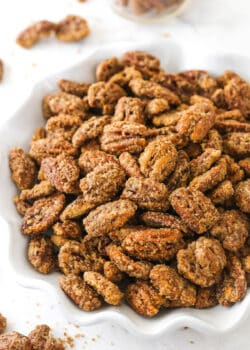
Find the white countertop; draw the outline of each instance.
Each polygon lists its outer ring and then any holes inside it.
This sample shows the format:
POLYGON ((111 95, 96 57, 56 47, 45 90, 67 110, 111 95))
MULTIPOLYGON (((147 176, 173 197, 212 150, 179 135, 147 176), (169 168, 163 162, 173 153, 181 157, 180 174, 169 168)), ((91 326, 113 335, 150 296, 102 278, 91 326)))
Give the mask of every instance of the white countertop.
MULTIPOLYGON (((250 4, 248 0, 191 0, 189 5, 181 16, 165 23, 152 25, 140 25, 121 18, 114 14, 108 7, 108 0, 89 0, 85 3, 81 3, 76 0, 10 0, 6 1, 0 0, 0 57, 4 60, 5 66, 4 80, 0 87, 0 97, 1 111, 0 124, 10 117, 37 80, 48 75, 77 61, 93 46, 99 46, 112 42, 143 40, 150 38, 171 38, 180 42, 191 50, 200 50, 204 47, 214 52, 232 52, 242 55, 250 55, 249 39, 250 35, 250 4), (83 43, 69 44, 57 43, 53 39, 43 42, 29 50, 25 50, 15 45, 15 38, 18 32, 33 21, 44 19, 56 21, 68 14, 80 14, 88 20, 92 31, 90 36, 83 43)), ((69 336, 83 335, 76 340, 74 349, 102 350, 115 349, 123 350, 127 349, 162 350, 190 350, 211 350, 244 350, 250 347, 249 331, 250 319, 246 320, 235 330, 217 337, 210 337, 191 330, 182 328, 173 333, 169 333, 162 337, 151 341, 137 338, 114 324, 106 324, 77 328, 69 324, 63 318, 57 304, 53 304, 45 293, 35 290, 27 290, 16 284, 12 276, 8 276, 5 272, 5 245, 4 232, 1 232, 0 247, 0 310, 8 319, 8 331, 17 330, 21 332, 28 333, 34 325, 41 323, 48 323, 59 337, 66 331, 69 336)))

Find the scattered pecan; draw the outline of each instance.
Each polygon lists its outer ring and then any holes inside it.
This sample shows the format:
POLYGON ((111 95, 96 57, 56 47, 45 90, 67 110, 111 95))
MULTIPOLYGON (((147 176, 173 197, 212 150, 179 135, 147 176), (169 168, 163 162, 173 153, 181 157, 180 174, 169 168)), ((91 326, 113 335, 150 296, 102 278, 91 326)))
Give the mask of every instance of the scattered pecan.
POLYGON ((32 350, 32 346, 30 341, 29 338, 17 332, 10 332, 12 333, 7 333, 0 335, 0 350, 32 350))
POLYGON ((72 42, 81 40, 88 36, 90 31, 86 20, 79 16, 72 15, 68 15, 67 17, 58 23, 57 22, 56 29, 56 36, 58 40, 66 42, 72 42))
POLYGON ((56 28, 56 24, 52 22, 46 20, 42 20, 28 27, 19 34, 16 40, 17 44, 23 47, 24 48, 29 48, 38 42, 40 39, 45 38, 49 36, 54 32, 56 28))

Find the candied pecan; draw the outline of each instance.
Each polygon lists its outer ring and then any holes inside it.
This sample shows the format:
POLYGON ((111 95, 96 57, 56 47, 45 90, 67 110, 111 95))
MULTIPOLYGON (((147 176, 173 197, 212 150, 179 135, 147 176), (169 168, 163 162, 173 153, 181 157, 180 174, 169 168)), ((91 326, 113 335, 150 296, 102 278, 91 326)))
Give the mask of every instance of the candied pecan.
POLYGON ((215 126, 219 131, 223 133, 232 132, 249 132, 250 134, 250 124, 237 121, 238 120, 223 120, 221 121, 216 121, 215 126))
POLYGON ((244 171, 247 176, 250 176, 250 157, 246 157, 248 158, 245 158, 241 160, 240 160, 238 164, 239 164, 241 168, 243 168, 244 171))
POLYGON ((114 110, 115 106, 117 102, 121 97, 126 96, 126 92, 117 84, 111 82, 107 82, 99 81, 101 82, 93 83, 88 90, 88 102, 90 106, 91 107, 98 108, 102 109, 104 115, 105 114, 112 114, 114 110))
POLYGON ((22 220, 21 229, 22 234, 37 234, 47 230, 49 228, 57 221, 65 203, 65 196, 62 194, 56 194, 51 196, 43 198, 37 200, 33 203, 32 207, 28 208, 22 220))
POLYGON ((244 271, 248 274, 250 273, 250 255, 247 255, 249 256, 244 256, 246 257, 242 258, 242 263, 244 271))
POLYGON ((125 67, 123 70, 115 74, 110 78, 109 82, 117 84, 123 87, 127 87, 127 86, 132 79, 138 79, 142 78, 142 74, 137 70, 133 67, 125 67))
POLYGON ((24 216, 28 208, 30 208, 32 205, 29 203, 25 201, 20 199, 20 196, 14 196, 13 201, 16 207, 17 212, 21 215, 24 216))
POLYGON ((218 112, 220 113, 216 115, 216 122, 221 121, 234 120, 240 122, 244 122, 245 120, 245 119, 242 114, 240 110, 236 109, 232 110, 226 110, 222 109, 222 110, 218 112))
POLYGON ((226 109, 228 107, 225 99, 224 89, 220 88, 217 88, 213 93, 211 96, 212 103, 213 102, 216 106, 216 107, 220 108, 224 108, 226 109))
POLYGON ((180 76, 184 78, 192 84, 197 94, 200 95, 207 97, 210 97, 212 93, 216 90, 217 86, 217 81, 210 76, 209 75, 206 71, 200 70, 190 70, 179 73, 179 77, 180 76))
POLYGON ((100 139, 101 143, 101 148, 106 152, 114 154, 119 155, 123 152, 137 153, 141 152, 144 148, 146 144, 145 135, 147 131, 147 127, 139 123, 122 121, 120 122, 115 122, 111 124, 104 127, 103 134, 100 139))
POLYGON ((214 204, 220 204, 222 205, 233 197, 234 193, 234 189, 231 181, 227 180, 225 180, 218 185, 218 186, 213 189, 209 195, 209 197, 214 204))
POLYGON ((177 266, 179 273, 192 282, 202 287, 209 287, 219 282, 222 270, 226 265, 226 258, 225 253, 219 241, 218 240, 204 237, 200 237, 199 239, 189 244, 187 248, 179 250, 177 254, 177 266))
POLYGON ((138 259, 143 259, 153 261, 170 260, 176 254, 179 249, 183 248, 184 244, 182 239, 182 235, 180 231, 176 229, 162 228, 157 229, 155 228, 150 228, 142 230, 135 230, 126 236, 122 243, 123 248, 129 255, 134 257, 138 259))
POLYGON ((226 160, 227 164, 227 174, 226 179, 230 180, 233 184, 234 184, 242 180, 244 176, 244 172, 241 168, 238 163, 236 163, 234 159, 231 157, 227 155, 225 155, 222 157, 226 160))
MULTIPOLYGON (((179 120, 180 119, 180 115, 178 111, 174 110, 172 111, 166 112, 159 115, 153 117, 152 122, 154 125, 158 127, 163 126, 168 127, 175 126, 179 120)), ((153 99, 152 101, 154 101, 153 99)))
POLYGON ((160 71, 160 63, 159 59, 154 56, 142 51, 129 51, 125 53, 124 53, 121 61, 123 65, 128 66, 132 66, 136 69, 142 73, 145 78, 148 78, 156 74, 160 71))
POLYGON ((172 206, 177 213, 188 227, 192 230, 199 234, 203 233, 207 231, 216 223, 219 218, 219 214, 217 210, 212 203, 210 199, 201 192, 197 190, 188 188, 182 188, 179 188, 172 192, 169 199, 172 206))
POLYGON ((69 240, 80 240, 81 238, 81 231, 80 227, 78 223, 74 221, 67 220, 67 221, 62 222, 58 222, 52 227, 53 231, 53 234, 51 235, 51 239, 52 243, 58 247, 64 246, 63 245, 69 240))
POLYGON ((0 350, 32 350, 32 346, 30 341, 29 338, 17 332, 10 332, 12 333, 7 333, 0 335, 0 350))
POLYGON ((53 245, 49 238, 45 236, 39 236, 30 239, 28 247, 28 259, 31 264, 35 269, 41 273, 46 274, 50 273, 55 267, 56 263, 56 262, 55 256, 53 250, 53 245))
POLYGON ((158 211, 165 211, 169 208, 168 193, 167 187, 162 183, 153 180, 140 177, 130 177, 127 181, 124 189, 120 198, 127 199, 134 201, 140 208, 158 211))
POLYGON ((81 277, 73 275, 69 275, 65 276, 60 276, 60 280, 59 283, 61 288, 68 297, 81 309, 85 311, 92 311, 101 307, 102 303, 98 295, 91 287, 87 285, 81 277))
POLYGON ((154 82, 141 79, 137 78, 139 79, 133 79, 129 82, 129 86, 132 91, 136 96, 150 98, 150 99, 159 98, 163 98, 167 100, 170 105, 176 105, 180 104, 180 101, 178 96, 168 89, 154 82))
POLYGON ((186 307, 194 305, 196 300, 196 288, 189 282, 179 275, 177 271, 173 268, 169 266, 161 264, 163 265, 155 265, 152 269, 150 273, 150 278, 151 282, 156 289, 159 290, 160 295, 164 296, 169 300, 178 301, 181 305, 186 307))
POLYGON ((92 202, 92 203, 86 201, 86 199, 81 195, 80 195, 73 201, 67 205, 63 211, 60 216, 60 219, 63 221, 80 217, 88 212, 96 206, 95 203, 92 202))
POLYGON ((221 158, 217 163, 217 164, 207 171, 201 175, 197 176, 191 181, 189 185, 191 189, 200 190, 198 191, 205 192, 213 188, 217 185, 222 181, 224 180, 227 174, 227 163, 225 159, 221 158))
POLYGON ((173 172, 167 180, 166 185, 167 183, 167 187, 169 190, 171 192, 177 188, 180 187, 185 187, 187 184, 189 180, 190 176, 190 167, 189 158, 186 152, 184 151, 179 151, 177 160, 175 168, 173 172))
POLYGON ((87 174, 94 170, 98 165, 103 165, 109 162, 114 162, 112 163, 118 162, 116 157, 99 150, 95 150, 90 149, 90 150, 83 151, 78 160, 79 167, 80 167, 84 174, 87 174))
POLYGON ((45 325, 38 325, 34 330, 30 332, 28 336, 30 340, 32 347, 33 350, 36 350, 47 349, 47 342, 49 339, 50 334, 51 330, 49 326, 45 325))
POLYGON ((190 105, 193 105, 197 103, 208 103, 212 105, 213 107, 213 104, 211 100, 210 99, 203 96, 197 95, 192 95, 190 98, 190 105))
POLYGON ((103 61, 102 61, 97 65, 96 70, 96 80, 99 81, 108 81, 110 78, 121 70, 122 70, 122 66, 117 58, 118 57, 111 57, 107 59, 103 61))
POLYGON ((233 156, 236 156, 245 157, 250 155, 250 132, 233 132, 225 135, 223 144, 225 152, 233 156))
POLYGON ((246 293, 247 289, 247 283, 245 273, 243 269, 242 265, 238 257, 233 255, 228 257, 227 265, 226 270, 224 274, 222 282, 218 285, 217 290, 217 294, 216 294, 219 304, 225 306, 229 306, 243 299, 246 293))
POLYGON ((168 127, 156 128, 148 129, 146 134, 148 138, 153 138, 148 141, 153 140, 154 137, 163 137, 164 135, 164 139, 169 141, 170 142, 178 149, 182 148, 186 146, 188 142, 188 139, 184 136, 179 135, 176 131, 174 126, 170 127, 168 127))
POLYGON ((108 304, 115 305, 120 305, 121 301, 123 297, 123 293, 120 291, 119 287, 110 281, 105 277, 99 273, 91 271, 88 271, 84 273, 84 281, 93 288, 97 291, 97 293, 101 295, 108 304))
POLYGON ((140 177, 142 176, 139 166, 135 157, 128 152, 122 152, 119 157, 119 161, 122 167, 125 171, 128 176, 131 177, 140 177))
POLYGON ((86 115, 86 108, 87 110, 86 102, 82 99, 72 94, 64 92, 57 92, 44 96, 42 104, 44 118, 48 119, 53 116, 62 113, 72 115, 77 115, 83 119, 86 115))
POLYGON ((37 22, 32 25, 28 27, 19 34, 16 40, 17 44, 23 47, 24 48, 29 48, 38 42, 40 39, 45 38, 49 36, 54 32, 56 28, 56 24, 52 22, 46 20, 42 20, 38 22, 37 22))
POLYGON ((189 135, 191 141, 195 142, 199 142, 203 140, 209 131, 213 126, 215 122, 215 113, 214 108, 211 104, 207 103, 196 103, 190 107, 186 110, 180 112, 180 118, 176 126, 177 132, 181 135, 189 135))
POLYGON ((71 274, 78 275, 82 272, 91 270, 96 271, 102 271, 104 262, 103 258, 98 254, 95 251, 87 252, 84 245, 77 241, 72 240, 68 240, 60 249, 58 256, 58 260, 59 266, 62 271, 66 276, 71 274))
POLYGON ((49 119, 46 124, 46 128, 49 137, 61 137, 69 141, 71 141, 72 137, 77 129, 79 128, 82 123, 82 121, 80 117, 76 115, 72 115, 60 113, 59 115, 49 119))
POLYGON ((245 117, 248 117, 250 113, 250 85, 245 81, 237 77, 236 77, 229 80, 224 88, 224 93, 226 102, 228 105, 230 110, 231 109, 239 109, 245 117))
POLYGON ((184 150, 187 154, 188 156, 191 160, 196 158, 201 155, 202 151, 201 145, 197 143, 193 143, 191 142, 189 143, 188 143, 184 149, 184 150))
POLYGON ((197 293, 196 297, 195 308, 199 309, 203 309, 213 307, 217 305, 218 303, 218 301, 216 295, 216 290, 215 286, 211 286, 213 287, 201 288, 197 288, 197 293))
POLYGON ((139 162, 141 171, 146 177, 150 177, 153 180, 160 181, 164 181, 167 176, 174 170, 177 160, 178 155, 174 144, 169 141, 167 137, 163 136, 159 136, 154 140, 149 143, 141 154, 139 158, 139 162))
POLYGON ((147 317, 152 317, 156 315, 159 311, 160 307, 163 305, 165 306, 167 303, 164 297, 160 296, 153 286, 150 285, 145 282, 138 281, 128 285, 125 292, 125 297, 127 302, 131 307, 135 311, 140 314, 147 317))
POLYGON ((118 200, 116 201, 110 202, 102 205, 91 211, 88 215, 83 221, 83 223, 88 234, 90 234, 93 236, 100 236, 118 228, 122 227, 129 219, 133 217, 136 211, 137 207, 134 203, 129 200, 118 200))
POLYGON ((79 168, 76 160, 69 156, 65 156, 64 154, 59 155, 55 158, 47 157, 42 160, 41 164, 41 168, 44 173, 45 177, 47 178, 51 185, 55 187, 59 191, 67 193, 74 193, 79 192, 78 188, 79 168))
POLYGON ((105 126, 106 125, 110 122, 110 118, 109 116, 105 116, 97 117, 94 116, 82 123, 82 125, 77 129, 72 138, 72 142, 75 147, 79 147, 85 143, 88 140, 98 137, 102 132, 105 126))
POLYGON ((145 112, 150 116, 156 115, 162 113, 170 108, 169 105, 168 101, 164 98, 156 98, 154 99, 149 101, 146 106, 145 112))
POLYGON ((139 98, 127 97, 126 96, 120 98, 115 108, 114 118, 113 116, 112 121, 113 122, 118 121, 122 121, 135 122, 144 124, 144 114, 143 109, 144 107, 142 102, 139 98))
POLYGON ((114 263, 110 261, 106 261, 103 268, 104 276, 109 280, 114 283, 117 283, 121 281, 123 276, 122 273, 114 263))
POLYGON ((123 252, 122 248, 117 246, 113 244, 110 245, 106 247, 106 251, 111 261, 117 266, 120 271, 125 272, 128 276, 133 277, 140 279, 147 279, 149 278, 149 274, 152 267, 152 264, 148 262, 144 261, 135 261, 130 258, 123 252))
POLYGON ((166 213, 162 213, 150 211, 143 213, 140 218, 146 225, 151 227, 162 228, 177 229, 184 233, 190 233, 190 231, 187 227, 182 221, 179 217, 166 213))
POLYGON ((22 190, 20 194, 20 200, 25 201, 32 201, 39 198, 48 196, 54 193, 55 192, 55 188, 52 186, 51 185, 49 181, 44 180, 37 184, 32 188, 30 189, 22 190))
POLYGON ((239 182, 236 187, 235 190, 235 196, 236 204, 241 210, 242 211, 246 213, 250 213, 250 179, 247 179, 247 180, 239 182))
POLYGON ((32 142, 35 141, 45 138, 46 138, 46 131, 44 127, 39 127, 37 128, 36 128, 32 136, 32 142))
POLYGON ((67 156, 72 156, 76 155, 77 151, 77 149, 68 141, 62 138, 44 138, 46 139, 41 139, 34 142, 32 142, 31 147, 29 153, 29 155, 33 158, 39 163, 45 158, 50 156, 54 157, 60 154, 69 155, 67 156))
POLYGON ((32 188, 36 180, 36 175, 37 173, 35 163, 27 153, 26 155, 22 149, 23 148, 19 148, 15 147, 17 148, 12 148, 9 153, 9 165, 12 175, 12 179, 20 190, 32 188))
POLYGON ((93 203, 96 205, 102 204, 113 199, 121 188, 125 182, 125 173, 121 166, 116 162, 107 162, 107 163, 96 166, 93 171, 87 174, 84 178, 80 180, 80 188, 83 194, 84 199, 88 202, 93 203))
POLYGON ((0 312, 0 333, 2 333, 6 328, 7 324, 7 320, 0 312))
POLYGON ((216 149, 210 148, 206 148, 203 153, 196 158, 191 161, 190 163, 190 167, 191 175, 194 177, 202 174, 209 170, 214 163, 221 157, 221 151, 216 149))
POLYGON ((90 84, 88 83, 81 83, 69 80, 62 79, 58 81, 58 87, 59 87, 61 91, 74 95, 78 96, 79 97, 83 97, 87 95, 88 89, 90 86, 90 84))
POLYGON ((0 82, 1 82, 3 78, 4 68, 3 62, 0 58, 0 82))
POLYGON ((82 146, 81 147, 81 152, 84 153, 85 151, 89 151, 100 150, 100 144, 98 139, 96 138, 97 139, 92 139, 87 142, 82 146))
POLYGON ((103 256, 107 257, 106 248, 110 243, 111 242, 109 237, 107 236, 95 237, 87 234, 84 237, 81 241, 81 243, 85 248, 87 252, 91 252, 93 251, 98 253, 102 256, 103 256))
POLYGON ((56 26, 56 36, 58 40, 66 42, 72 42, 81 40, 87 36, 88 36, 90 31, 86 20, 79 16, 71 15, 67 15, 66 18, 59 22, 56 26))
POLYGON ((147 229, 147 227, 141 226, 125 226, 123 227, 113 231, 109 232, 108 235, 113 242, 113 243, 118 244, 119 244, 132 232, 136 231, 143 230, 147 229))
POLYGON ((220 218, 218 222, 211 228, 210 232, 212 235, 220 240, 224 248, 228 250, 233 252, 237 252, 241 248, 242 248, 245 242, 249 232, 250 228, 250 223, 247 218, 244 214, 237 210, 227 210, 220 214, 220 218))
POLYGON ((223 145, 222 147, 223 140, 222 142, 222 138, 218 131, 215 129, 210 129, 207 134, 205 138, 202 141, 202 142, 201 146, 204 152, 207 148, 211 148, 222 151, 223 145))

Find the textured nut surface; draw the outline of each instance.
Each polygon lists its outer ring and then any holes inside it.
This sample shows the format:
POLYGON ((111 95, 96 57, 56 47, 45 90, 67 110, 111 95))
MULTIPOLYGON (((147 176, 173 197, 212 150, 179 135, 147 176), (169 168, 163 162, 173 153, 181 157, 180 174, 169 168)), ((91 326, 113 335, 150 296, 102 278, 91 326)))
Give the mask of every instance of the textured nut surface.
POLYGON ((153 265, 148 262, 144 261, 134 261, 125 254, 122 250, 122 248, 112 244, 106 248, 106 251, 111 261, 117 266, 120 271, 125 272, 128 276, 133 277, 140 279, 148 279, 150 271, 153 265))
POLYGON ((125 67, 123 70, 115 74, 111 77, 109 81, 110 83, 114 83, 126 88, 131 80, 134 79, 138 79, 142 78, 142 74, 137 70, 133 67, 125 67))
POLYGON ((102 205, 91 211, 87 217, 83 221, 84 227, 88 234, 95 236, 100 236, 118 228, 123 226, 128 220, 134 216, 137 207, 134 203, 129 200, 119 200, 111 202, 102 205))
POLYGON ((249 132, 243 133, 245 132, 231 132, 233 133, 228 133, 224 138, 223 146, 224 146, 225 151, 229 154, 233 156, 239 156, 243 157, 248 156, 250 155, 250 134, 249 132))
POLYGON ((121 281, 123 276, 122 273, 114 263, 110 261, 106 261, 103 268, 104 276, 109 280, 114 283, 116 283, 121 281))
POLYGON ((31 208, 27 210, 22 220, 21 229, 22 234, 37 234, 45 231, 53 225, 57 221, 65 203, 65 196, 62 194, 56 194, 51 196, 44 198, 39 199, 35 201, 31 208))
POLYGON ((66 276, 60 276, 60 286, 63 291, 79 308, 85 311, 91 311, 97 309, 101 307, 102 303, 96 292, 89 286, 87 285, 81 277, 73 275, 68 275, 66 276))
POLYGON ((12 333, 7 333, 0 335, 0 350, 32 350, 32 346, 30 342, 29 338, 17 332, 10 332, 12 333))
POLYGON ((220 204, 222 205, 232 198, 234 194, 234 189, 231 181, 227 180, 221 182, 217 187, 213 189, 209 195, 209 197, 215 205, 220 204))
POLYGON ((125 53, 124 53, 122 57, 122 63, 126 66, 132 66, 142 73, 145 78, 151 77, 153 75, 159 72, 160 68, 160 63, 159 59, 154 56, 142 51, 129 51, 125 53))
POLYGON ((182 239, 182 235, 180 231, 176 229, 161 228, 157 229, 153 228, 149 228, 144 230, 133 231, 125 237, 122 243, 122 247, 129 255, 138 259, 153 261, 157 261, 168 260, 172 258, 177 253, 179 249, 183 248, 184 244, 182 239))
POLYGON ((220 240, 224 248, 228 250, 233 252, 237 252, 241 248, 242 248, 249 233, 250 229, 250 223, 247 218, 244 214, 237 210, 228 210, 221 213, 219 221, 214 225, 210 231, 212 235, 220 240))
POLYGON ((122 167, 125 171, 128 176, 131 177, 141 177, 142 175, 136 158, 128 152, 122 152, 119 157, 119 161, 122 167))
POLYGON ((88 89, 90 85, 91 84, 85 83, 72 81, 64 79, 62 79, 58 81, 58 87, 59 87, 61 91, 74 95, 78 96, 79 97, 83 97, 87 95, 88 89))
POLYGON ((36 237, 32 238, 29 242, 28 249, 28 259, 31 264, 35 269, 41 273, 46 274, 50 273, 54 268, 56 264, 56 261, 55 256, 53 250, 53 245, 49 238, 45 236, 38 236, 40 237, 36 237))
POLYGON ((177 254, 177 265, 179 273, 192 282, 202 287, 209 287, 219 282, 222 270, 226 265, 226 258, 225 253, 221 245, 218 240, 204 237, 200 237, 197 241, 190 243, 186 249, 181 249, 177 254))
POLYGON ((190 167, 189 158, 186 152, 182 150, 178 152, 178 157, 177 159, 175 168, 173 172, 169 177, 166 182, 167 187, 169 190, 171 192, 177 188, 182 187, 186 187, 190 178, 190 167))
POLYGON ((148 102, 145 110, 148 115, 151 116, 159 114, 167 110, 169 110, 169 104, 167 100, 163 98, 156 98, 152 100, 151 100, 148 102))
POLYGON ((213 148, 206 148, 204 152, 196 158, 191 161, 190 164, 190 170, 193 177, 198 176, 204 173, 209 170, 214 163, 221 157, 221 151, 213 148))
POLYGON ((239 164, 241 168, 243 168, 244 171, 247 176, 250 176, 250 157, 246 157, 248 158, 242 159, 241 162, 240 160, 238 164, 239 164))
POLYGON ((79 168, 76 160, 69 156, 63 154, 56 157, 57 158, 48 157, 42 160, 41 166, 41 170, 42 170, 45 176, 53 187, 55 187, 58 191, 68 193, 75 193, 79 191, 78 186, 79 168))
POLYGON ((87 213, 96 206, 94 202, 91 203, 91 202, 86 201, 84 197, 81 195, 80 194, 77 198, 67 205, 60 215, 60 219, 63 221, 77 218, 82 216, 87 213))
POLYGON ((42 20, 42 21, 37 22, 28 27, 19 34, 16 40, 17 44, 23 47, 24 48, 29 48, 35 44, 41 39, 49 36, 54 32, 56 27, 55 23, 46 20, 42 20))
POLYGON ((17 212, 21 215, 24 216, 28 208, 30 208, 32 205, 29 203, 25 201, 20 199, 20 196, 15 196, 13 199, 13 201, 16 207, 17 212))
POLYGON ((63 222, 58 222, 52 227, 53 231, 53 233, 51 236, 51 240, 55 246, 60 247, 64 245, 68 240, 80 240, 82 235, 81 234, 81 230, 80 226, 77 222, 68 220, 63 222))
POLYGON ((98 64, 96 68, 96 80, 99 81, 108 81, 111 77, 122 69, 122 67, 117 58, 118 57, 110 57, 103 61, 98 64))
POLYGON ((250 87, 248 83, 238 77, 233 77, 233 78, 229 80, 224 88, 224 93, 226 102, 230 108, 231 109, 235 109, 235 108, 240 110, 244 116, 248 116, 250 112, 250 87))
POLYGON ((175 146, 169 141, 167 137, 160 136, 148 144, 145 149, 141 154, 139 158, 139 162, 141 171, 145 176, 157 181, 163 181, 174 169, 176 164, 177 158, 177 152, 175 146))
POLYGON ((32 347, 33 350, 36 350, 47 349, 48 341, 49 343, 50 332, 51 330, 49 326, 45 325, 37 325, 35 329, 30 332, 28 336, 30 340, 32 347))
POLYGON ((244 212, 246 213, 250 213, 250 179, 247 179, 247 180, 239 182, 235 189, 235 197, 237 206, 244 212))
POLYGON ((211 286, 213 287, 202 288, 198 288, 197 291, 196 299, 195 308, 199 309, 203 309, 212 307, 217 305, 218 303, 218 301, 216 295, 216 290, 215 286, 211 286))
POLYGON ((165 265, 155 265, 150 273, 150 280, 154 287, 158 290, 160 294, 170 300, 178 301, 182 305, 186 307, 194 305, 196 300, 196 288, 189 282, 179 275, 177 271, 173 268, 169 266, 165 265))
POLYGON ((66 42, 72 42, 81 40, 87 36, 88 36, 89 32, 90 32, 87 21, 81 17, 79 16, 72 15, 68 15, 68 16, 57 24, 56 29, 56 36, 58 40, 66 42))
POLYGON ((118 121, 122 121, 135 122, 144 124, 144 117, 143 106, 144 108, 142 101, 138 98, 126 97, 126 96, 120 98, 115 108, 115 111, 114 116, 112 119, 113 122, 118 121))
POLYGON ((221 136, 217 130, 212 128, 212 129, 209 130, 206 136, 202 141, 202 145, 201 143, 202 148, 204 151, 208 148, 210 148, 222 151, 223 145, 222 147, 223 141, 221 136))
POLYGON ((69 141, 71 141, 72 137, 77 129, 81 124, 82 123, 81 118, 77 115, 73 115, 60 113, 59 115, 49 119, 46 124, 46 128, 48 136, 49 137, 61 137, 69 141))
POLYGON ((227 265, 222 282, 218 287, 216 295, 219 303, 224 306, 229 306, 234 303, 242 300, 246 293, 247 287, 246 276, 240 261, 238 257, 233 255, 228 257, 227 265))
POLYGON ((12 176, 12 179, 18 187, 20 190, 32 188, 36 180, 36 167, 34 162, 29 155, 24 153, 24 151, 20 148, 13 148, 10 150, 9 157, 9 164, 12 176))
POLYGON ((95 150, 89 149, 91 150, 84 150, 80 156, 78 160, 79 167, 80 167, 84 174, 87 174, 92 171, 99 165, 103 165, 109 162, 117 162, 117 158, 111 155, 99 150, 95 150))
POLYGON ((214 109, 212 105, 208 103, 198 103, 181 112, 180 113, 180 118, 177 124, 176 129, 180 135, 189 135, 191 141, 195 142, 199 142, 204 139, 208 132, 213 126, 215 122, 215 114, 214 109))
POLYGON ((187 226, 192 230, 199 234, 203 233, 207 231, 218 221, 219 217, 218 211, 214 206, 209 198, 205 196, 202 192, 192 189, 182 187, 172 192, 169 198, 172 206, 177 213, 182 219, 187 226))
POLYGON ((103 130, 105 125, 107 125, 110 121, 110 117, 108 116, 103 116, 101 117, 92 117, 86 121, 82 123, 82 124, 76 131, 73 136, 72 141, 72 142, 75 147, 79 147, 85 143, 86 141, 97 137, 101 134, 103 130))
POLYGON ((103 133, 100 139, 101 143, 101 147, 103 151, 107 152, 112 154, 119 155, 124 152, 137 153, 141 152, 144 148, 146 144, 145 135, 148 129, 143 125, 139 123, 122 121, 120 122, 115 122, 111 124, 104 127, 103 133))
POLYGON ((126 290, 125 295, 126 300, 129 305, 138 313, 144 316, 148 317, 152 317, 156 315, 159 311, 160 307, 167 304, 164 298, 160 296, 153 286, 150 285, 145 282, 138 281, 137 283, 129 284, 126 290))
POLYGON ((22 190, 20 194, 20 200, 27 201, 31 201, 39 198, 48 196, 52 194, 55 190, 53 186, 51 186, 50 182, 46 180, 44 180, 39 183, 32 188, 30 189, 22 190))
POLYGON ((96 290, 98 294, 102 295, 104 299, 108 304, 115 305, 120 305, 121 301, 123 297, 123 293, 120 291, 119 287, 110 281, 105 277, 99 273, 90 271, 84 273, 84 278, 85 282, 96 290))

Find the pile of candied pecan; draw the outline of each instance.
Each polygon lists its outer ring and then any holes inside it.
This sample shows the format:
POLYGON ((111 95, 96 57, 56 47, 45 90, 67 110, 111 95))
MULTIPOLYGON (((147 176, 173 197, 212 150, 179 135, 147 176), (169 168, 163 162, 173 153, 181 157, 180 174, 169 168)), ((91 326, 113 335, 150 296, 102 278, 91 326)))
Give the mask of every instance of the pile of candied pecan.
POLYGON ((247 279, 250 275, 250 242, 248 238, 250 225, 247 216, 250 212, 250 99, 250 85, 235 73, 228 71, 218 78, 213 78, 205 71, 194 70, 173 74, 163 70, 158 59, 144 52, 126 52, 120 61, 114 57, 102 61, 96 69, 96 82, 91 84, 61 80, 58 85, 61 91, 44 96, 42 107, 46 125, 37 129, 33 135, 29 152, 25 153, 20 147, 10 150, 10 166, 13 180, 21 191, 14 199, 18 211, 22 216, 21 233, 28 237, 28 260, 39 273, 47 274, 56 269, 61 271, 60 287, 81 309, 88 311, 100 308, 104 301, 112 305, 119 305, 124 298, 136 312, 149 317, 156 315, 161 308, 191 307, 206 308, 219 304, 227 306, 242 300, 247 290, 247 279))

